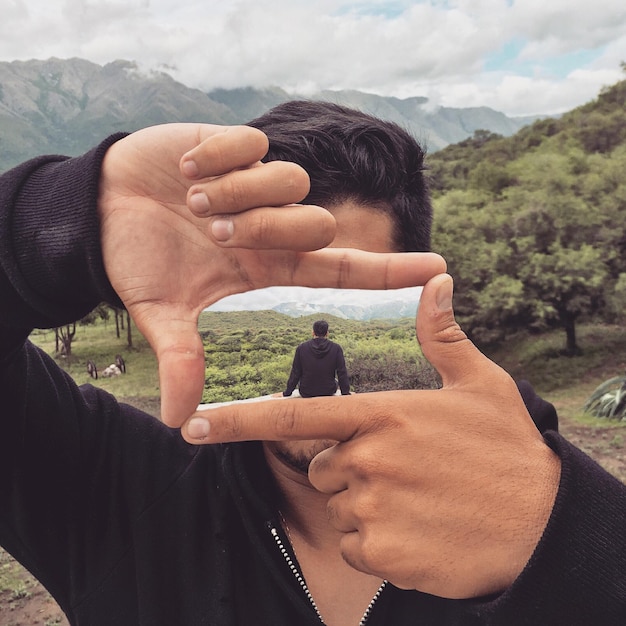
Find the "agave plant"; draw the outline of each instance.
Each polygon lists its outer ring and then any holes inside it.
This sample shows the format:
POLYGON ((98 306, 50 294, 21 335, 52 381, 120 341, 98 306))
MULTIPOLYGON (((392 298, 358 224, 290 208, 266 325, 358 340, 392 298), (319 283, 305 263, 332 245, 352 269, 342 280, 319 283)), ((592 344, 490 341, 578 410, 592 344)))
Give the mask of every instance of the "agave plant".
POLYGON ((606 381, 596 388, 587 401, 584 407, 585 412, 597 417, 619 420, 626 420, 626 375, 612 378, 606 381))

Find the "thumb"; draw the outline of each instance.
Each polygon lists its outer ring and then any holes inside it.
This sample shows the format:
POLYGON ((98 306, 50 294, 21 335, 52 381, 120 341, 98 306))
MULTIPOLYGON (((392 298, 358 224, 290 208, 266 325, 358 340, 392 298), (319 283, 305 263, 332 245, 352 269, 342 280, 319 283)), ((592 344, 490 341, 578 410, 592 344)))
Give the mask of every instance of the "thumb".
POLYGON ((441 375, 444 386, 448 386, 460 381, 476 371, 480 367, 484 367, 489 361, 471 342, 455 320, 452 303, 453 299, 453 278, 447 274, 440 274, 428 281, 424 287, 420 299, 416 321, 416 332, 423 354, 441 375))
POLYGON ((157 357, 158 362, 161 397, 161 420, 171 427, 179 427, 196 409, 201 400, 205 379, 205 364, 203 344, 197 330, 197 324, 178 320, 154 325, 147 337, 157 357))

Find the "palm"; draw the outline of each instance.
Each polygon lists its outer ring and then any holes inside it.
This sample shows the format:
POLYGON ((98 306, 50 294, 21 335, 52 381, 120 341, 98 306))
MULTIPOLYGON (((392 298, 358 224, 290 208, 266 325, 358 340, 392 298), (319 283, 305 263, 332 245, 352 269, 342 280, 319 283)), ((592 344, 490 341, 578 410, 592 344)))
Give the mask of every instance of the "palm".
MULTIPOLYGON (((201 130, 208 136, 220 129, 193 125, 168 125, 144 130, 116 143, 107 154, 103 168, 100 204, 103 256, 109 280, 140 329, 155 350, 161 369, 162 392, 171 383, 177 389, 181 381, 199 390, 203 381, 203 353, 196 330, 198 316, 202 309, 226 294, 252 288, 261 282, 258 272, 251 280, 247 270, 252 267, 262 268, 265 262, 260 258, 272 253, 220 248, 207 233, 209 218, 200 218, 193 215, 186 205, 187 193, 192 183, 180 173, 179 162, 182 155, 198 146, 202 141, 201 130)), ((195 391, 183 411, 191 411, 200 398, 195 391)), ((249 164, 263 154, 249 156, 249 164)), ((164 407, 164 412, 170 413, 170 407, 164 407)))

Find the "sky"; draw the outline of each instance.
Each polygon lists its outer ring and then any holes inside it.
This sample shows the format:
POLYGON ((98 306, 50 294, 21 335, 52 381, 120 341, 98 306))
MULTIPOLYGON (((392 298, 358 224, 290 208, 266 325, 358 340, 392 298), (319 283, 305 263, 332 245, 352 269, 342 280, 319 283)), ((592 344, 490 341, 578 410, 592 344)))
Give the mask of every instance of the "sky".
POLYGON ((353 89, 395 97, 426 96, 431 106, 471 107, 485 105, 512 116, 562 113, 594 98, 603 86, 613 84, 624 76, 619 64, 626 59, 626 2, 622 0, 135 0, 0 0, 0 61, 78 57, 102 64, 118 59, 134 61, 143 69, 166 71, 186 85, 202 89, 276 86, 304 95, 322 89, 353 89))
POLYGON ((301 287, 271 287, 242 294, 238 294, 224 298, 208 308, 209 311, 264 310, 269 310, 282 303, 314 303, 328 309, 343 305, 359 305, 380 304, 389 302, 412 303, 418 304, 421 292, 421 287, 412 287, 394 290, 316 289, 301 287))
MULTIPOLYGON (((596 97, 600 89, 625 77, 620 65, 626 58, 626 2, 620 0, 133 0, 0 0, 0 61, 79 57, 102 65, 118 59, 135 61, 143 71, 165 71, 187 86, 202 89, 277 86, 302 96, 323 89, 352 89, 398 98, 428 97, 428 106, 466 107, 487 106, 511 116, 563 113, 596 97)), ((266 308, 274 300, 288 301, 302 298, 360 301, 359 293, 338 294, 328 291, 283 293, 272 290, 222 301, 219 308, 266 308)), ((365 295, 366 300, 386 298, 391 294, 365 295)))

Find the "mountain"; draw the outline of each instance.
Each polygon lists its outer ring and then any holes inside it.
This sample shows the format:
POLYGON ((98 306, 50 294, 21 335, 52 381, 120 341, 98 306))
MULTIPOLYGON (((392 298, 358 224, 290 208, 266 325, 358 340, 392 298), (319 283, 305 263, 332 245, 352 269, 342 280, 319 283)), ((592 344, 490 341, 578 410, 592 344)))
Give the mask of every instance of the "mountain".
POLYGON ((125 61, 118 61, 102 66, 80 59, 59 60, 54 58, 46 61, 35 61, 0 63, 0 171, 37 154, 56 153, 75 155, 84 152, 110 134, 120 131, 132 131, 148 125, 170 121, 190 120, 224 124, 234 123, 232 112, 200 91, 188 88, 162 73, 146 74, 139 73, 135 65, 125 61))
MULTIPOLYGON (((305 97, 288 93, 280 88, 216 90, 207 93, 185 86, 163 72, 141 72, 133 62, 119 60, 102 66, 82 59, 52 59, 0 62, 0 172, 38 154, 51 153, 77 155, 91 148, 108 135, 120 131, 130 132, 142 127, 163 122, 194 121, 221 124, 244 123, 283 101, 305 97)), ((422 140, 431 152, 470 137, 480 129, 508 137, 529 122, 528 118, 511 118, 489 108, 459 108, 433 107, 426 98, 417 97, 405 99, 378 96, 355 91, 322 91, 307 98, 328 100, 359 108, 380 117, 398 122, 422 140)))
MULTIPOLYGON (((395 122, 407 129, 426 145, 429 151, 434 151, 472 136, 476 130, 488 130, 493 133, 508 137, 538 118, 512 118, 487 107, 455 108, 432 106, 426 97, 415 97, 403 99, 375 95, 352 90, 334 91, 325 90, 308 96, 309 99, 329 101, 359 109, 381 118, 395 122)), ((245 121, 260 115, 270 108, 286 100, 305 97, 287 93, 279 88, 263 89, 242 88, 229 90, 214 90, 208 93, 212 99, 229 107, 240 121, 245 121)))
POLYGON ((299 317, 317 314, 331 315, 341 319, 349 319, 363 321, 377 319, 394 319, 410 317, 415 317, 416 311, 416 302, 404 302, 394 301, 364 306, 356 305, 342 305, 320 304, 296 302, 282 303, 276 306, 271 310, 293 317, 299 317))

